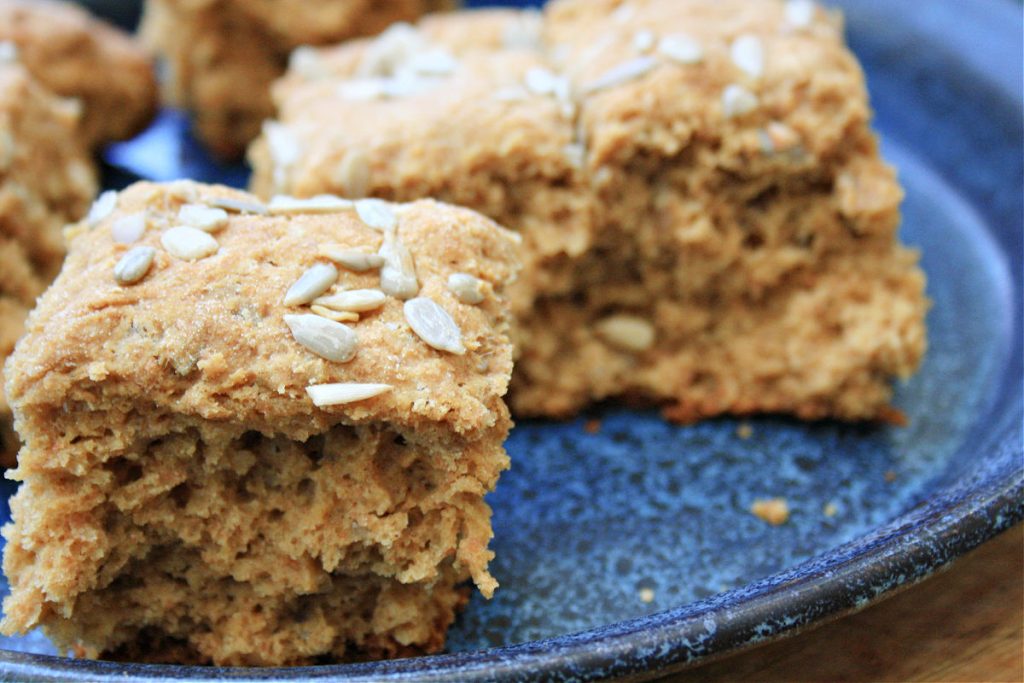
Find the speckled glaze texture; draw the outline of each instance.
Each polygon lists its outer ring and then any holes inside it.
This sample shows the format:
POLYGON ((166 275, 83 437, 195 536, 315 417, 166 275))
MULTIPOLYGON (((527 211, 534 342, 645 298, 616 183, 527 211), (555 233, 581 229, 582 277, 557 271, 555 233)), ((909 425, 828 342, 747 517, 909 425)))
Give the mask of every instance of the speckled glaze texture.
MULTIPOLYGON (((906 429, 803 423, 774 418, 751 419, 749 438, 740 438, 738 421, 718 420, 684 428, 666 424, 654 413, 609 407, 567 423, 524 422, 507 443, 514 464, 494 495, 494 573, 502 585, 492 602, 475 598, 449 634, 449 654, 394 662, 276 670, 136 666, 67 660, 33 653, 52 651, 41 636, 1 641, 0 677, 45 680, 381 680, 542 680, 646 679, 840 616, 920 580, 1024 517, 1024 465, 1022 379, 1022 148, 1019 7, 1003 0, 933 0, 926 11, 910 12, 911 1, 851 0, 839 3, 847 12, 851 44, 865 64, 887 156, 898 167, 907 191, 903 239, 920 247, 934 305, 928 319, 931 347, 920 374, 898 388, 896 404, 911 417, 906 429), (792 511, 788 522, 775 528, 748 513, 755 498, 785 496, 792 511), (599 418, 597 434, 584 427, 599 418)), ((140 141, 111 150, 110 162, 157 179, 185 173, 208 180, 244 183, 244 170, 212 167, 182 135, 183 121, 169 113, 140 141)))

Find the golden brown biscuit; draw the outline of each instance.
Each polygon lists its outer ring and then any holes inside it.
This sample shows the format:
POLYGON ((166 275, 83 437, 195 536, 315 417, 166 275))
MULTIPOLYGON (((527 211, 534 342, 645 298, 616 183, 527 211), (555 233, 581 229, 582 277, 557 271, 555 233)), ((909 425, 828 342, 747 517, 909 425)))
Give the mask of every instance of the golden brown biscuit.
POLYGON ((66 223, 82 216, 95 192, 96 182, 93 167, 77 134, 78 109, 70 103, 55 96, 40 85, 17 63, 0 60, 0 466, 13 466, 17 449, 17 440, 10 426, 11 414, 3 393, 3 365, 23 330, 24 321, 35 300, 59 271, 64 252, 61 230, 66 223))
POLYGON ((913 373, 926 347, 924 281, 915 253, 897 243, 901 189, 878 153, 862 72, 844 43, 838 19, 806 2, 727 0, 555 0, 542 16, 505 10, 429 17, 416 31, 404 28, 335 48, 296 53, 289 74, 274 87, 279 113, 250 151, 256 193, 310 195, 325 192, 403 200, 428 196, 474 208, 523 234, 526 269, 511 294, 520 325, 511 407, 521 415, 569 415, 593 401, 619 396, 664 404, 670 418, 687 421, 722 413, 780 412, 807 418, 873 419, 890 415, 891 379, 913 373))
POLYGON ((165 58, 169 70, 168 97, 172 102, 193 112, 197 134, 216 155, 226 158, 237 158, 259 131, 259 125, 274 112, 268 90, 271 83, 284 72, 289 54, 297 46, 327 44, 358 36, 376 34, 394 22, 413 20, 426 12, 447 9, 455 3, 451 0, 350 0, 343 2, 320 0, 147 0, 142 30, 145 41, 165 58))
POLYGON ((96 656, 239 665, 272 665, 436 651, 465 596, 459 584, 470 578, 489 597, 497 584, 489 573, 490 510, 483 498, 509 463, 502 446, 511 424, 503 399, 513 365, 505 287, 517 270, 518 239, 472 211, 423 200, 409 205, 275 202, 267 211, 245 192, 184 182, 162 185, 138 184, 121 193, 107 216, 69 229, 70 253, 61 274, 36 307, 8 367, 8 391, 24 446, 12 477, 23 482, 12 504, 4 562, 12 593, 4 604, 6 634, 41 626, 59 647, 96 656))
POLYGON ((113 141, 130 138, 146 126, 155 114, 157 103, 157 87, 151 59, 129 35, 91 16, 84 10, 70 3, 53 0, 0 0, 0 42, 8 41, 17 46, 19 59, 40 82, 59 95, 80 100, 84 111, 81 121, 81 133, 91 148, 113 141))

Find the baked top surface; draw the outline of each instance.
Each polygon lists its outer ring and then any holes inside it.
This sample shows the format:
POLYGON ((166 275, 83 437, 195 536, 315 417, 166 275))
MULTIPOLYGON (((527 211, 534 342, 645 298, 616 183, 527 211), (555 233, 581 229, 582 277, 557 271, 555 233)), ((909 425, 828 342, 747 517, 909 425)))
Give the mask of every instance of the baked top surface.
MULTIPOLYGON (((862 73, 843 42, 839 21, 818 9, 806 26, 788 26, 783 2, 749 3, 741 0, 718 3, 631 2, 628 12, 615 11, 615 2, 556 2, 547 7, 543 22, 535 12, 484 10, 429 17, 420 23, 420 39, 362 40, 294 57, 289 74, 274 87, 281 121, 296 127, 296 136, 314 146, 313 128, 333 115, 345 124, 327 135, 336 144, 358 144, 374 157, 379 153, 388 172, 440 185, 455 172, 471 175, 472 169, 496 165, 503 172, 560 177, 581 164, 594 171, 605 164, 649 163, 649 156, 670 160, 688 146, 706 148, 718 163, 742 176, 765 172, 758 160, 767 134, 802 149, 803 163, 776 164, 771 171, 798 173, 832 160, 848 142, 842 138, 869 118, 862 73), (454 59, 442 69, 408 77, 388 67, 387 52, 400 64, 404 49, 427 53, 446 52, 454 59), (725 92, 737 86, 759 100, 750 113, 731 115, 725 92), (368 96, 368 81, 392 78, 398 95, 368 96), (680 41, 692 43, 697 55, 691 62, 680 57, 680 41), (736 56, 741 42, 758 57, 736 56)), ((306 174, 325 173, 313 152, 299 167, 295 185, 301 188, 306 174)))
MULTIPOLYGON (((70 255, 57 282, 41 300, 10 369, 9 397, 23 409, 52 407, 69 387, 103 383, 103 395, 145 397, 166 408, 210 418, 263 423, 313 415, 309 432, 342 416, 354 422, 383 420, 406 426, 435 422, 465 433, 493 425, 510 370, 511 356, 502 304, 493 296, 516 271, 516 241, 495 224, 471 212, 424 200, 402 208, 396 236, 413 253, 422 297, 429 297, 446 309, 460 328, 467 353, 460 356, 433 349, 409 330, 401 301, 392 298, 351 326, 359 338, 358 352, 349 363, 329 362, 297 344, 283 318, 287 314, 309 313, 282 302, 287 291, 318 259, 317 249, 326 244, 377 250, 382 233, 364 224, 351 209, 336 214, 271 217, 231 214, 226 227, 214 234, 218 253, 193 262, 172 257, 161 245, 162 235, 177 222, 177 208, 186 201, 201 203, 220 196, 256 202, 251 196, 233 190, 178 183, 172 186, 139 184, 119 194, 116 208, 90 229, 86 221, 70 231, 70 255), (340 382, 392 384, 393 391, 358 403, 315 410, 305 389, 308 385, 340 382), (155 247, 153 266, 140 282, 124 287, 114 280, 114 266, 130 247, 155 247), (491 283, 486 301, 476 306, 460 303, 446 286, 448 275, 465 270, 491 283), (148 212, 151 224, 137 244, 116 244, 110 231, 119 218, 140 212, 148 212)), ((377 271, 361 274, 341 269, 340 285, 352 289, 379 287, 377 271)))

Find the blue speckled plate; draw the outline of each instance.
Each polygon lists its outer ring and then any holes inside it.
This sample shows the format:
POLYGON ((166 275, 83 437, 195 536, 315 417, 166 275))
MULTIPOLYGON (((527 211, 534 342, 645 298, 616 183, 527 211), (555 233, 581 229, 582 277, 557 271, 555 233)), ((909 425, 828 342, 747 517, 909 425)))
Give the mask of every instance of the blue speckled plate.
MULTIPOLYGON (((899 168, 907 191, 903 238, 921 248, 934 306, 928 318, 931 346, 920 374, 898 388, 896 403, 911 419, 907 428, 878 428, 766 418, 749 421, 752 435, 740 439, 737 421, 722 419, 684 428, 666 424, 654 413, 608 408, 568 423, 520 423, 507 444, 514 463, 493 496, 496 561, 491 568, 503 586, 491 602, 475 597, 449 634, 449 654, 376 664, 267 670, 140 666, 76 661, 37 654, 51 649, 41 636, 1 640, 0 675, 50 680, 195 679, 533 679, 585 680, 613 676, 647 677, 786 634, 863 606, 902 585, 914 583, 1024 517, 1024 448, 1022 444, 1022 148, 1020 8, 1004 0, 846 1, 850 38, 867 71, 887 155, 899 168), (788 524, 772 528, 747 512, 754 498, 784 495, 793 510, 788 524), (590 418, 601 418, 600 432, 591 435, 583 426, 590 418)), ((142 138, 109 151, 110 185, 123 184, 137 174, 162 180, 183 175, 241 185, 245 170, 213 166, 185 133, 182 116, 169 112, 142 138)))

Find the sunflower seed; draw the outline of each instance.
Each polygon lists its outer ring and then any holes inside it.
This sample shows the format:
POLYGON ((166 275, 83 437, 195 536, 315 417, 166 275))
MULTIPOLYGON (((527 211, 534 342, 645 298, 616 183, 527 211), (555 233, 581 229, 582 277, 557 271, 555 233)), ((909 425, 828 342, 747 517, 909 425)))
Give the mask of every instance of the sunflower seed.
POLYGON ((16 45, 8 40, 0 40, 0 63, 11 63, 17 60, 17 45, 16 45))
POLYGON ((19 57, 18 48, 16 44, 10 41, 0 41, 0 64, 7 64, 17 62, 19 57))
POLYGON ((406 301, 403 307, 406 320, 414 332, 426 343, 433 348, 459 355, 466 354, 466 349, 462 341, 460 328, 446 311, 432 299, 424 297, 418 297, 406 301))
POLYGON ((336 294, 315 299, 313 303, 326 308, 338 311, 365 312, 377 309, 385 303, 387 296, 382 291, 373 289, 359 289, 344 291, 336 294))
POLYGON ((114 222, 111 229, 112 238, 117 242, 125 244, 133 243, 139 240, 145 232, 147 225, 147 218, 144 212, 138 212, 131 214, 125 215, 114 222))
POLYGON ((383 257, 376 253, 367 253, 362 251, 345 249, 341 247, 329 245, 323 245, 318 249, 318 254, 352 271, 361 272, 380 268, 384 263, 383 257))
POLYGON ((759 105, 759 100, 757 96, 745 88, 739 85, 731 84, 724 89, 722 96, 722 102, 723 112, 727 119, 737 116, 742 116, 755 110, 759 105))
POLYGON ((384 98, 387 92, 386 80, 382 78, 359 78, 344 81, 337 86, 336 91, 337 96, 342 99, 355 102, 365 102, 384 98))
POLYGON ((389 204, 383 200, 369 198, 371 199, 359 199, 354 202, 356 211, 362 221, 367 225, 373 228, 385 231, 393 229, 397 224, 397 217, 389 204))
POLYGON ((484 283, 478 278, 466 273, 452 273, 447 280, 447 288, 462 302, 468 304, 479 304, 485 299, 484 290, 484 283))
POLYGON ((627 3, 622 3, 611 15, 616 22, 623 23, 628 23, 636 16, 636 7, 627 3))
POLYGON ((641 352, 647 350, 653 346, 655 339, 655 330, 653 325, 645 319, 629 315, 614 315, 598 321, 595 325, 595 332, 608 344, 620 350, 632 352, 641 352))
POLYGON ((416 74, 430 76, 446 76, 451 74, 459 67, 459 61, 448 52, 442 49, 435 48, 413 55, 403 66, 416 74))
POLYGON ((813 21, 815 13, 815 4, 810 0, 788 0, 784 8, 786 22, 791 26, 795 28, 804 28, 809 26, 813 21))
POLYGON ((182 260, 193 261, 209 256, 217 252, 219 248, 217 241, 207 233, 189 226, 175 226, 164 232, 161 238, 161 243, 171 255, 182 260))
POLYGON ((799 135, 794 129, 783 123, 776 121, 771 121, 763 131, 758 131, 762 146, 762 151, 768 154, 776 152, 784 152, 792 149, 798 145, 800 141, 799 135))
POLYGON ((549 95, 558 96, 569 88, 566 79, 557 75, 548 69, 541 67, 532 67, 525 73, 525 84, 528 90, 536 95, 544 96, 549 95))
POLYGON ((180 223, 208 232, 214 232, 224 227, 228 221, 228 214, 224 209, 197 204, 186 204, 180 207, 178 214, 178 219, 180 223))
POLYGON ((439 83, 438 79, 423 77, 408 71, 402 70, 392 78, 383 80, 384 95, 390 98, 399 98, 417 95, 428 91, 436 87, 439 83))
POLYGON ((307 270, 289 289, 284 298, 283 303, 288 306, 303 305, 311 302, 329 289, 338 280, 338 272, 335 266, 328 264, 318 263, 307 270))
POLYGON ((205 201, 209 206, 222 209, 229 212, 245 214, 265 215, 269 214, 267 208, 262 204, 254 202, 223 197, 216 197, 205 201))
POLYGON ((647 56, 641 56, 620 64, 607 71, 596 79, 584 85, 581 90, 584 95, 610 88, 638 79, 650 72, 658 65, 657 59, 647 56))
POLYGON ((633 46, 636 51, 641 53, 645 53, 651 50, 654 46, 657 40, 655 35, 652 31, 645 29, 635 32, 633 39, 633 46))
POLYGON ((523 10, 507 22, 502 31, 502 46, 511 49, 530 49, 537 50, 541 49, 543 24, 542 15, 539 10, 523 10))
POLYGON ((291 170, 301 157, 302 151, 299 141, 292 131, 282 124, 272 121, 265 121, 263 125, 263 131, 270 157, 273 164, 273 176, 275 187, 282 188, 286 185, 291 170))
POLYGON ((272 161, 278 166, 287 168, 294 164, 299 158, 301 154, 301 147, 293 132, 283 124, 273 121, 265 121, 263 127, 272 161))
POLYGON ((752 78, 759 78, 763 75, 764 67, 764 54, 762 42, 756 35, 745 34, 736 38, 732 43, 730 50, 731 58, 734 64, 752 78))
POLYGON ((156 254, 156 250, 148 246, 137 246, 125 253, 114 267, 114 280, 121 285, 128 285, 140 281, 150 269, 156 254))
POLYGON ((665 35, 660 41, 657 48, 659 53, 678 63, 686 65, 696 64, 702 61, 704 56, 703 49, 699 43, 689 36, 682 34, 665 35))
POLYGON ((353 205, 352 201, 332 195, 323 194, 307 199, 300 199, 284 195, 277 195, 273 197, 267 207, 268 211, 271 215, 317 214, 337 213, 336 212, 351 210, 353 205))
POLYGON ((328 70, 326 69, 317 49, 308 45, 300 45, 293 50, 289 58, 289 70, 308 80, 315 80, 328 77, 330 75, 328 70))
POLYGON ((347 362, 354 357, 358 343, 357 335, 352 329, 342 324, 314 314, 303 314, 299 315, 285 315, 284 319, 297 342, 317 355, 331 361, 341 363, 347 362))
POLYGON ((317 315, 339 323, 358 322, 361 316, 357 313, 348 311, 335 311, 319 305, 314 304, 310 306, 310 311, 317 315))
POLYGON ((389 27, 367 46, 358 65, 356 74, 360 76, 390 76, 403 64, 410 60, 413 56, 425 50, 428 45, 415 27, 406 22, 396 22, 389 27))
POLYGON ((314 404, 319 407, 339 405, 360 401, 371 398, 392 390, 392 385, 386 384, 360 383, 334 383, 328 384, 314 385, 307 387, 307 392, 314 404))
POLYGON ((371 178, 370 159, 364 151, 357 148, 348 150, 334 168, 331 179, 348 197, 364 197, 368 192, 370 185, 371 178))
POLYGON ((581 169, 585 166, 587 152, 584 145, 577 143, 572 143, 563 147, 563 153, 571 166, 577 169, 581 169))
POLYGON ((94 227, 100 222, 107 218, 117 207, 118 193, 113 190, 109 190, 100 194, 92 205, 87 215, 87 221, 90 227, 94 227))
POLYGON ((405 300, 413 297, 419 292, 419 285, 411 252, 396 239, 392 238, 384 241, 378 253, 383 258, 383 265, 380 272, 380 289, 386 294, 405 300))

